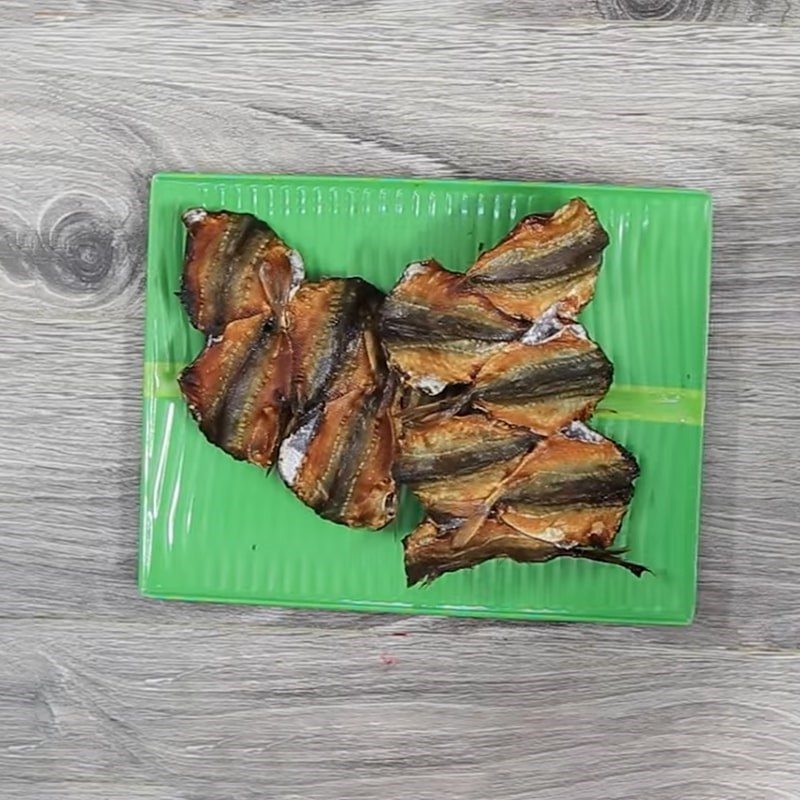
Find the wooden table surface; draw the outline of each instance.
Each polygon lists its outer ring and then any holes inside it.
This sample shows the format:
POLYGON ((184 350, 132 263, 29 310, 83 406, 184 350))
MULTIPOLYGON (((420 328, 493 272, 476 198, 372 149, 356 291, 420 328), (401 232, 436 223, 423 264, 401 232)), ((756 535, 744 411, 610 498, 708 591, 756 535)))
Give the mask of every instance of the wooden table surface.
POLYGON ((0 702, 0 797, 5 800, 347 798, 495 799, 800 798, 800 414, 795 403, 800 371, 800 3, 783 0, 491 0, 282 2, 145 0, 139 3, 5 2, 0 10, 0 702), (668 629, 510 623, 242 608, 147 601, 136 595, 136 557, 146 202, 150 175, 158 170, 295 172, 478 177, 700 187, 714 193, 715 213, 712 319, 698 617, 690 628, 668 629))

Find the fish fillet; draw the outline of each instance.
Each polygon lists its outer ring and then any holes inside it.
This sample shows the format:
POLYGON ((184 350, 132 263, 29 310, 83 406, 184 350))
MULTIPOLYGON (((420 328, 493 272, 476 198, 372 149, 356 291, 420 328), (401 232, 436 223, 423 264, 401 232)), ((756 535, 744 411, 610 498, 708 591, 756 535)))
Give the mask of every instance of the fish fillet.
POLYGON ((395 475, 398 481, 408 485, 423 505, 438 517, 468 517, 488 510, 498 489, 541 438, 529 429, 512 426, 477 412, 461 416, 437 415, 405 431, 399 443, 395 475))
POLYGON ((500 311, 533 321, 555 304, 563 315, 572 317, 591 300, 603 252, 609 241, 607 234, 598 221, 595 212, 579 197, 550 214, 534 214, 522 219, 500 243, 482 255, 466 273, 468 284, 500 311))
POLYGON ((192 413, 207 439, 235 457, 269 469, 278 459, 280 475, 298 497, 327 519, 353 526, 382 528, 395 514, 395 485, 392 473, 395 441, 395 386, 377 337, 377 318, 383 294, 359 278, 303 282, 302 258, 282 241, 267 224, 251 215, 195 209, 183 214, 188 233, 181 296, 193 324, 209 336, 204 350, 179 376, 179 385, 192 413))
POLYGON ((401 374, 407 383, 430 394, 437 394, 450 384, 470 383, 476 372, 489 356, 502 350, 503 345, 522 336, 529 326, 525 321, 505 315, 479 294, 468 289, 461 274, 448 271, 436 262, 431 260, 410 265, 387 298, 381 313, 380 334, 391 366, 401 374))
POLYGON ((614 369, 598 346, 570 325, 551 338, 535 343, 513 342, 487 360, 475 377, 472 398, 474 405, 496 418, 513 424, 526 426, 541 434, 554 433, 574 420, 587 420, 610 386, 614 369))
POLYGON ((298 252, 288 247, 266 223, 249 214, 242 214, 225 211, 212 212, 201 209, 190 209, 182 216, 187 232, 184 266, 180 296, 193 325, 207 335, 218 336, 229 322, 259 314, 268 314, 279 317, 292 291, 303 279, 305 267, 298 252))
POLYGON ((285 331, 277 328, 273 319, 265 314, 230 322, 219 339, 210 339, 203 351, 178 377, 179 386, 200 428, 209 440, 236 458, 268 468, 273 462, 277 446, 288 422, 288 401, 291 373, 291 346, 285 331))
POLYGON ((298 420, 296 428, 282 443, 278 461, 278 470, 284 481, 301 500, 326 519, 354 527, 381 528, 394 518, 396 491, 392 470, 394 455, 394 424, 390 413, 392 387, 388 385, 366 393, 354 391, 313 407, 298 420))
MULTIPOLYGON (((573 427, 569 432, 538 440, 528 454, 511 463, 500 483, 491 492, 485 491, 491 502, 464 504, 462 513, 440 513, 439 498, 430 496, 426 505, 428 517, 404 542, 406 570, 409 584, 433 579, 442 573, 476 565, 492 558, 504 557, 519 561, 546 561, 561 556, 579 557, 616 563, 640 574, 645 568, 630 564, 608 549, 617 534, 632 494, 634 482, 640 471, 632 455, 618 445, 588 429, 573 427)), ((446 497, 446 509, 458 509, 453 495, 446 497)))

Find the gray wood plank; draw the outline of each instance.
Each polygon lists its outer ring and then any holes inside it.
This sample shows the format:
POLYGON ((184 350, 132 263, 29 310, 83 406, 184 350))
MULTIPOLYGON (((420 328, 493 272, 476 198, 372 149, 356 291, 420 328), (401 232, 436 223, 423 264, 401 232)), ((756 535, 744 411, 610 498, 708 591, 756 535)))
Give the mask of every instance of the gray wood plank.
MULTIPOLYGON (((564 20, 660 23, 681 23, 798 25, 800 13, 796 0, 441 0, 435 7, 450 16, 464 15, 472 22, 490 23, 507 18, 534 19, 540 23, 564 20)), ((312 11, 317 18, 380 13, 400 19, 418 19, 431 10, 422 3, 409 3, 402 0, 328 0, 324 3, 314 3, 307 0, 200 0, 189 4, 179 0, 144 0, 134 6, 117 0, 13 0, 3 9, 6 19, 15 23, 52 25, 87 18, 98 21, 130 16, 140 19, 148 15, 157 16, 202 17, 212 20, 238 18, 290 17, 312 11)))
POLYGON ((371 798, 382 796, 591 800, 598 798, 794 798, 800 781, 800 656, 726 652, 709 654, 677 648, 667 653, 648 647, 626 653, 624 665, 616 646, 546 642, 534 652, 512 635, 502 645, 480 648, 480 670, 475 665, 476 642, 438 633, 425 638, 393 637, 381 631, 250 631, 246 638, 235 628, 98 624, 44 621, 25 623, 0 622, 0 722, 14 722, 0 726, 0 775, 13 779, 20 797, 55 797, 64 788, 87 785, 95 790, 63 796, 121 798, 138 786, 134 795, 170 798, 371 798))
POLYGON ((583 3, 545 4, 475 3, 360 3, 271 3, 266 9, 219 0, 187 15, 177 3, 101 4, 1 9, 0 170, 0 697, 0 796, 14 798, 394 797, 794 797, 797 786, 800 533, 798 519, 800 417, 794 403, 800 370, 796 220, 800 215, 800 32, 789 27, 796 4, 786 4, 785 27, 727 27, 716 22, 771 21, 781 3, 583 3), (497 623, 162 603, 138 599, 135 588, 145 217, 149 175, 166 169, 493 177, 694 186, 712 190, 716 209, 709 395, 699 613, 692 628, 673 630, 497 623), (598 15, 671 19, 676 9, 694 24, 626 25, 600 21, 598 15))
POLYGON ((647 22, 764 23, 780 24, 797 18, 795 5, 790 2, 753 2, 749 0, 734 0, 734 2, 720 2, 720 0, 597 0, 595 6, 597 13, 608 19, 619 20, 631 20, 647 22))

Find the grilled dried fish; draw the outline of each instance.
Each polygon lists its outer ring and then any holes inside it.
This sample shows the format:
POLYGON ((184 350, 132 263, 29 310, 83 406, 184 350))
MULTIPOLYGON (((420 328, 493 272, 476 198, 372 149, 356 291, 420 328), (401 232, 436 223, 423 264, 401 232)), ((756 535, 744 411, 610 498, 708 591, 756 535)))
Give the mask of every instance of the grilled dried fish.
POLYGON ((395 451, 394 386, 377 339, 377 312, 384 296, 374 287, 358 278, 325 280, 301 286, 288 304, 286 318, 293 351, 292 372, 292 407, 296 415, 289 434, 282 444, 277 468, 283 479, 299 498, 326 519, 355 527, 381 528, 389 522, 395 514, 395 485, 392 472, 395 451))
POLYGON ((534 214, 522 219, 500 243, 482 255, 466 273, 468 284, 501 311, 507 314, 534 320, 555 304, 563 315, 573 316, 591 300, 603 251, 609 240, 606 232, 600 225, 593 210, 582 199, 574 199, 551 214, 534 214))
POLYGON ((179 385, 206 437, 235 457, 268 467, 273 464, 282 438, 280 473, 298 496, 327 518, 350 525, 381 527, 394 515, 394 482, 391 472, 394 454, 394 423, 390 413, 394 387, 377 340, 377 314, 383 295, 361 279, 333 279, 303 284, 302 258, 282 241, 267 224, 251 215, 194 209, 183 216, 188 232, 181 296, 193 324, 210 337, 206 348, 180 376, 179 385))
POLYGON ((553 214, 525 217, 500 244, 485 254, 463 275, 451 273, 432 261, 411 265, 385 302, 380 328, 391 366, 400 372, 407 385, 437 395, 427 403, 416 397, 402 411, 403 431, 395 474, 398 481, 408 484, 427 510, 428 518, 406 541, 406 561, 410 582, 503 555, 521 561, 542 561, 565 555, 611 561, 641 571, 608 550, 624 516, 638 470, 632 455, 582 425, 610 386, 613 368, 603 353, 571 319, 591 299, 603 249, 609 238, 583 200, 574 200, 553 214))
MULTIPOLYGON (((438 515, 439 502, 429 504, 429 517, 404 542, 407 576, 410 584, 497 557, 507 557, 517 561, 546 561, 563 555, 617 563, 640 575, 645 568, 622 560, 617 552, 608 550, 619 528, 633 492, 633 484, 639 472, 635 459, 624 449, 579 423, 573 423, 565 434, 539 440, 529 454, 516 461, 491 496, 491 508, 474 503, 464 504, 462 514, 438 515)), ((451 496, 447 501, 453 509, 459 508, 451 496)))
POLYGON ((591 299, 603 251, 609 240, 591 208, 577 198, 552 214, 527 216, 493 249, 483 254, 465 274, 450 272, 433 260, 411 264, 388 296, 383 309, 380 332, 390 363, 408 383, 435 395, 452 384, 469 384, 489 358, 507 351, 508 343, 522 340, 533 324, 549 313, 571 318, 591 299))
POLYGON ((301 285, 292 298, 287 309, 287 324, 293 347, 293 407, 299 412, 328 399, 333 399, 351 391, 368 392, 386 381, 387 369, 377 338, 377 313, 384 296, 377 288, 358 278, 330 279, 301 285))
POLYGON ((542 437, 529 430, 491 419, 478 412, 462 416, 437 415, 405 431, 400 442, 395 474, 397 481, 408 485, 427 509, 439 519, 447 517, 461 518, 488 511, 498 489, 542 437))
POLYGON ((193 325, 208 335, 218 336, 229 322, 259 314, 270 314, 276 318, 280 316, 292 291, 302 281, 304 274, 303 261, 299 254, 287 246, 266 223, 249 214, 242 214, 225 211, 211 212, 201 209, 191 209, 182 216, 187 230, 186 252, 180 296, 193 325))
POLYGON ((221 338, 209 341, 203 352, 179 375, 179 385, 192 413, 206 437, 234 457, 267 467, 273 463, 277 446, 288 422, 288 403, 291 373, 291 345, 285 332, 277 328, 273 318, 264 314, 230 322, 221 338))
POLYGON ((361 279, 332 279, 300 286, 286 302, 286 309, 279 320, 269 313, 230 322, 182 374, 179 381, 191 409, 208 439, 234 456, 269 468, 283 438, 278 471, 296 495, 327 519, 353 526, 379 528, 394 516, 394 422, 390 411, 395 389, 376 339, 377 312, 383 295, 361 279))
POLYGON ((302 259, 263 222, 250 215, 192 210, 184 215, 188 238, 181 295, 193 324, 210 337, 205 349, 181 375, 180 386, 205 436, 234 456, 267 467, 276 462, 283 480, 299 498, 327 520, 358 527, 383 528, 395 515, 396 483, 406 483, 427 509, 427 520, 404 541, 409 584, 496 557, 535 562, 566 556, 613 562, 639 573, 645 568, 624 561, 611 547, 631 497, 638 467, 628 452, 582 425, 611 383, 611 364, 571 319, 591 298, 607 236, 584 201, 574 200, 553 214, 529 216, 464 274, 449 272, 433 260, 410 265, 388 298, 360 279, 332 279, 303 284, 302 259))
POLYGON ((492 512, 496 517, 519 532, 566 547, 584 545, 605 548, 610 546, 619 528, 632 495, 634 482, 640 471, 635 458, 621 446, 576 422, 565 433, 549 437, 538 446, 506 482, 492 512))
POLYGON ((315 406, 299 419, 297 426, 281 445, 277 468, 284 481, 301 500, 327 520, 355 527, 382 528, 394 517, 396 490, 392 472, 395 436, 391 411, 393 387, 391 383, 369 392, 354 391, 315 406))
POLYGON ((587 338, 579 326, 567 326, 551 338, 531 344, 524 341, 511 343, 485 363, 477 375, 471 397, 473 403, 493 416, 513 424, 524 425, 541 434, 553 433, 574 420, 586 420, 612 384, 613 367, 598 346, 587 338))
POLYGON ((469 383, 482 363, 505 344, 518 338, 530 327, 526 322, 502 313, 480 294, 470 291, 462 274, 451 272, 431 260, 410 265, 385 301, 381 315, 380 333, 392 367, 402 374, 406 382, 431 394, 437 394, 450 384, 469 383))
POLYGON ((626 568, 638 577, 649 570, 645 567, 622 558, 624 551, 579 546, 568 549, 524 534, 492 518, 484 520, 466 544, 455 544, 457 527, 438 525, 428 518, 404 540, 405 567, 408 586, 413 586, 421 581, 429 583, 444 573, 472 567, 495 558, 507 558, 520 563, 540 563, 563 557, 585 559, 613 564, 626 568))

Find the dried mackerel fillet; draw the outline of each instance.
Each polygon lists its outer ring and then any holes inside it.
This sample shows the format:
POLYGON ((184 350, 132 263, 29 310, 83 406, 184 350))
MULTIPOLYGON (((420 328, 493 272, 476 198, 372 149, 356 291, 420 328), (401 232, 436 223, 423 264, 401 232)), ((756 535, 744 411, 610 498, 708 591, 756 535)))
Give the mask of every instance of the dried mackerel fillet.
POLYGON ((187 233, 185 257, 180 296, 193 325, 208 335, 217 336, 230 321, 261 314, 279 317, 293 289, 299 285, 304 276, 304 264, 298 252, 288 247, 266 223, 249 214, 241 214, 224 211, 212 212, 201 209, 190 209, 182 217, 187 233))
POLYGON ((629 452, 619 445, 577 422, 572 424, 563 433, 543 439, 505 483, 493 509, 493 514, 515 530, 567 547, 575 545, 608 548, 614 539, 633 493, 633 484, 639 473, 637 462, 629 452))
POLYGON ((415 403, 402 412, 401 419, 407 426, 417 424, 435 414, 449 412, 451 416, 470 408, 480 410, 496 420, 526 427, 540 435, 555 433, 575 420, 584 421, 590 417, 610 386, 613 375, 613 367, 599 347, 586 336, 581 326, 573 324, 559 327, 557 332, 540 341, 527 340, 507 343, 486 361, 469 384, 453 386, 432 398, 419 392, 415 396, 415 403))
POLYGON ((358 277, 302 283, 301 257, 282 242, 266 224, 248 215, 192 210, 183 216, 189 232, 182 295, 193 323, 209 335, 205 349, 180 375, 179 385, 205 437, 234 457, 268 468, 275 464, 282 439, 286 442, 278 470, 289 487, 323 517, 346 525, 380 528, 394 517, 395 489, 391 468, 394 456, 393 419, 389 412, 395 389, 377 339, 377 312, 384 295, 358 277))
POLYGON ((334 399, 348 392, 368 392, 387 382, 388 371, 377 337, 377 315, 384 295, 372 285, 358 278, 332 278, 313 283, 302 283, 287 306, 286 317, 293 351, 292 386, 292 404, 295 412, 300 413, 321 402, 334 399))
POLYGON ((577 198, 553 213, 527 216, 496 246, 482 255, 465 274, 455 274, 430 261, 411 265, 385 301, 380 327, 389 363, 398 372, 411 399, 399 416, 401 427, 396 478, 409 486, 426 510, 426 520, 404 541, 409 584, 497 557, 543 562, 563 555, 612 562, 640 574, 643 568, 624 561, 611 547, 629 502, 639 467, 627 451, 582 425, 608 390, 614 372, 610 362, 574 318, 592 297, 607 235, 586 203, 577 198))
POLYGON ((543 323, 550 326, 558 319, 570 320, 591 299, 607 236, 592 210, 579 198, 550 215, 535 215, 524 218, 500 244, 482 255, 465 274, 450 272, 433 260, 410 264, 385 301, 381 317, 380 331, 389 362, 408 384, 434 395, 451 385, 469 384, 488 359, 507 352, 509 342, 529 340, 543 323))
POLYGON ((501 420, 514 424, 526 426, 540 434, 554 433, 574 420, 587 420, 610 386, 613 375, 613 366, 596 344, 587 338, 580 326, 571 325, 563 328, 554 335, 539 342, 529 343, 525 341, 511 343, 487 360, 475 377, 471 397, 474 406, 501 420))
POLYGON ((278 327, 272 317, 262 314, 230 322, 218 339, 210 339, 202 352, 179 376, 178 383, 192 413, 208 440, 238 459, 252 462, 266 468, 272 465, 278 445, 290 420, 289 396, 292 370, 292 350, 286 331, 278 327))
POLYGON ((409 486, 420 501, 437 519, 464 518, 488 512, 494 494, 541 438, 530 430, 491 419, 482 413, 471 413, 461 416, 435 415, 407 429, 400 440, 395 475, 398 481, 409 486))
MULTIPOLYGON (((639 471, 635 460, 625 449, 576 422, 565 435, 552 436, 537 442, 529 454, 513 462, 501 484, 496 486, 481 510, 470 516, 447 513, 455 507, 453 498, 448 498, 443 512, 435 501, 427 506, 428 516, 404 542, 406 571, 409 584, 432 580, 444 573, 476 565, 492 558, 503 557, 522 562, 546 561, 562 556, 604 561, 626 567, 639 576, 646 568, 623 560, 619 551, 607 549, 617 533, 633 492, 633 485, 639 471)), ((477 509, 479 504, 473 503, 467 507, 477 509)))
POLYGON ((396 511, 396 489, 392 471, 395 441, 394 424, 391 412, 393 386, 388 383, 367 392, 350 392, 313 407, 296 422, 297 427, 283 440, 278 460, 278 469, 284 481, 301 500, 326 519, 354 527, 381 528, 393 519, 396 511))
POLYGON ((550 542, 525 535, 497 520, 490 518, 484 520, 466 544, 455 543, 456 531, 445 526, 437 525, 429 519, 424 520, 404 542, 406 579, 409 587, 421 582, 429 583, 442 574, 476 566, 486 561, 498 558, 506 558, 519 563, 541 563, 564 557, 583 559, 612 564, 623 567, 637 576, 649 571, 646 567, 625 560, 622 556, 625 551, 579 546, 565 548, 550 542))
POLYGON ((289 335, 293 345, 292 399, 295 412, 290 432, 281 445, 278 461, 279 474, 297 496, 326 519, 356 527, 381 528, 395 516, 395 483, 391 472, 395 454, 395 423, 392 411, 395 387, 377 340, 376 315, 383 295, 369 284, 357 278, 331 279, 301 286, 290 303, 287 313, 289 335))
POLYGON ((595 212, 580 198, 575 198, 551 214, 534 214, 522 219, 502 241, 481 256, 465 274, 469 285, 504 313, 530 320, 536 319, 553 305, 557 305, 561 315, 572 317, 592 299, 603 252, 609 241, 607 233, 598 222, 595 212))
POLYGON ((489 356, 500 351, 503 345, 521 337, 530 326, 525 321, 503 314, 486 299, 465 287, 463 274, 448 271, 434 260, 410 264, 385 301, 381 315, 380 334, 391 366, 400 373, 408 384, 431 394, 437 394, 448 385, 468 383, 489 356))

